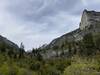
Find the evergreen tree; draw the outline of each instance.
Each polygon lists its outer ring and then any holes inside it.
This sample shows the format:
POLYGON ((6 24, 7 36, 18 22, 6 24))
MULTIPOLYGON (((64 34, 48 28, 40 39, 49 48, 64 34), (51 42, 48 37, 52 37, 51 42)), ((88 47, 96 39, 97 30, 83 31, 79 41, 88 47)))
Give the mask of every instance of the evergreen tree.
POLYGON ((83 44, 84 52, 83 53, 87 55, 90 55, 95 54, 96 50, 95 49, 95 45, 93 39, 93 37, 91 33, 88 33, 90 34, 85 35, 83 39, 83 44))
POLYGON ((23 43, 20 44, 20 49, 19 58, 24 57, 24 54, 25 52, 23 43))
POLYGON ((5 52, 6 50, 6 45, 3 41, 0 45, 0 50, 1 52, 5 52))

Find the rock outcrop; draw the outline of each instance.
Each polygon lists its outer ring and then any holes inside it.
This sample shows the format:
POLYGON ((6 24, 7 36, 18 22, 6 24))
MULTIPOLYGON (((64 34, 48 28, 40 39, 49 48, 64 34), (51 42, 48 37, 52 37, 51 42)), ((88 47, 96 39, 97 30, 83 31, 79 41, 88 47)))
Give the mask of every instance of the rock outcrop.
POLYGON ((80 25, 80 29, 82 30, 90 28, 92 26, 96 28, 98 27, 96 27, 98 22, 99 24, 100 22, 100 12, 92 11, 90 11, 84 10, 83 13, 80 25))

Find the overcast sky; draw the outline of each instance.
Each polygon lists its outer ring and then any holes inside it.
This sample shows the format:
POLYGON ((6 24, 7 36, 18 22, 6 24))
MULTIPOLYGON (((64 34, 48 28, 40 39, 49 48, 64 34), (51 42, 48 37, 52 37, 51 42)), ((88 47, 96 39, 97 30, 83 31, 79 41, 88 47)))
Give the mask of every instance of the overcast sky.
POLYGON ((21 42, 23 42, 25 46, 25 48, 29 50, 30 49, 34 47, 38 47, 46 43, 48 43, 55 38, 71 31, 79 27, 80 19, 81 19, 81 15, 84 9, 100 11, 100 0, 0 0, 0 35, 2 35, 12 41, 19 45, 20 45, 21 42))

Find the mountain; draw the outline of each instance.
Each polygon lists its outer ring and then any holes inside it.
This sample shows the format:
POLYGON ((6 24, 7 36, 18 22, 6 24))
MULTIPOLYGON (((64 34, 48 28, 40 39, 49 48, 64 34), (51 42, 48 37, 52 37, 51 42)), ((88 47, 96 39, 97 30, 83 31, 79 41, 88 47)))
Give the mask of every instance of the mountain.
POLYGON ((4 37, 0 35, 0 49, 4 48, 7 49, 14 49, 18 50, 20 48, 16 45, 18 44, 16 44, 4 37))
POLYGON ((93 34, 100 33, 100 24, 99 26, 100 22, 100 12, 90 11, 84 10, 83 13, 80 25, 79 29, 77 29, 60 37, 53 40, 49 45, 51 47, 56 45, 65 44, 63 43, 67 41, 70 42, 75 41, 82 40, 83 36, 84 36, 89 33, 95 33, 93 34))
POLYGON ((95 45, 95 47, 99 49, 100 45, 99 46, 100 42, 99 44, 97 44, 98 40, 100 41, 100 12, 92 11, 90 11, 84 10, 82 16, 80 24, 78 29, 71 31, 73 32, 67 33, 65 34, 60 37, 57 38, 52 41, 52 42, 43 48, 46 50, 47 50, 45 54, 46 56, 47 58, 47 56, 50 57, 55 56, 58 52, 58 55, 61 55, 64 51, 68 54, 72 54, 70 53, 68 53, 71 49, 73 54, 75 51, 76 49, 77 51, 75 52, 78 52, 79 49, 81 52, 80 45, 81 45, 83 48, 83 45, 80 44, 82 44, 84 43, 84 47, 86 44, 84 41, 84 40, 88 42, 90 39, 91 38, 93 38, 93 41, 95 45), (91 35, 93 37, 89 37, 89 38, 87 37, 91 35))

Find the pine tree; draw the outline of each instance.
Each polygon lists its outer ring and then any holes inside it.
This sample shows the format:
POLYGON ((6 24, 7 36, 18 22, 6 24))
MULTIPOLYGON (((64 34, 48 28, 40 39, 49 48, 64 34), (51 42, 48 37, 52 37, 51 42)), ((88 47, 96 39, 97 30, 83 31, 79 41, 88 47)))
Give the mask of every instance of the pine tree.
POLYGON ((19 58, 25 57, 24 56, 24 54, 25 52, 23 43, 20 44, 20 49, 19 58))

